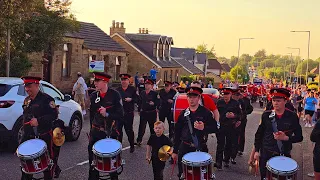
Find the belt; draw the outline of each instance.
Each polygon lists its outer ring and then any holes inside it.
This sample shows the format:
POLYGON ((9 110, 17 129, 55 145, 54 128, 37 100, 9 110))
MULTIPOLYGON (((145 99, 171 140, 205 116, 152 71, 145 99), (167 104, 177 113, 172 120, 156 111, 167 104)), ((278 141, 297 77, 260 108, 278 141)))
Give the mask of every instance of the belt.
POLYGON ((194 147, 196 146, 192 143, 184 141, 182 141, 183 143, 190 146, 190 147, 194 147))

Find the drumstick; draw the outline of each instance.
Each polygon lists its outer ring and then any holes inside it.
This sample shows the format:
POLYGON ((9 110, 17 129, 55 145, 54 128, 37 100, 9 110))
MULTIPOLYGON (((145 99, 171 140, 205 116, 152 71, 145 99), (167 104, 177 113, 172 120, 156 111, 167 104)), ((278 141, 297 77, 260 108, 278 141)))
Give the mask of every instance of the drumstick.
POLYGON ((255 172, 255 177, 257 177, 259 168, 259 161, 257 159, 255 163, 255 169, 256 167, 255 172))
POLYGON ((171 179, 173 175, 174 170, 176 163, 176 159, 173 159, 174 162, 172 166, 172 170, 170 178, 171 179))

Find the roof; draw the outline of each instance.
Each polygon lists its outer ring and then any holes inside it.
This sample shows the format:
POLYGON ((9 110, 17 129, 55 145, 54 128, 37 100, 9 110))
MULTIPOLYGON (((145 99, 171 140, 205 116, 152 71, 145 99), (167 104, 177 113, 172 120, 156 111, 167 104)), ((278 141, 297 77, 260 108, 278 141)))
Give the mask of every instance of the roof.
POLYGON ((172 59, 173 59, 178 63, 185 69, 191 73, 194 74, 203 74, 203 71, 202 71, 195 66, 191 63, 185 59, 180 57, 172 57, 172 59))
POLYGON ((187 60, 194 60, 195 58, 196 53, 195 49, 191 48, 178 48, 172 47, 171 50, 170 54, 172 57, 176 57, 185 58, 187 60))
POLYGON ((221 64, 222 67, 225 72, 230 72, 231 71, 231 67, 226 63, 221 64))
POLYGON ((205 63, 207 59, 207 54, 205 53, 196 53, 197 59, 197 64, 205 64, 205 63))
POLYGON ((80 28, 78 33, 72 33, 68 34, 71 36, 75 36, 80 37, 84 39, 84 44, 85 48, 96 50, 113 51, 125 51, 125 49, 97 26, 95 24, 91 23, 83 22, 79 22, 80 24, 80 28))
POLYGON ((149 34, 134 34, 126 33, 125 35, 132 41, 145 41, 154 42, 158 42, 160 37, 161 37, 161 35, 149 34))
POLYGON ((319 71, 318 67, 315 68, 311 70, 310 69, 310 73, 317 74, 319 71))
POLYGON ((217 59, 208 59, 208 65, 207 69, 218 69, 222 70, 223 69, 221 65, 218 61, 217 59))

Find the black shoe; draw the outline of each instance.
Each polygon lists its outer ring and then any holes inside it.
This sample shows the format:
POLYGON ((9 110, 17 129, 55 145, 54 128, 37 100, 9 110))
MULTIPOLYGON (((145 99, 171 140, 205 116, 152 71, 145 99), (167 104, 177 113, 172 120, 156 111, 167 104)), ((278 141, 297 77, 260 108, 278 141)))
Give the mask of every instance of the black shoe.
POLYGON ((138 142, 134 144, 138 146, 140 147, 141 145, 141 141, 138 142))
POLYGON ((242 156, 243 154, 243 152, 239 151, 238 154, 238 156, 242 156))
POLYGON ((231 159, 231 163, 233 164, 237 164, 236 163, 235 159, 231 159))
POLYGON ((135 151, 135 147, 133 146, 131 146, 130 149, 130 153, 133 153, 135 151))
POLYGON ((226 162, 224 165, 224 167, 229 168, 230 167, 229 162, 226 162))
POLYGON ((60 167, 59 169, 56 169, 54 174, 54 178, 59 178, 61 171, 60 167))
POLYGON ((222 165, 218 163, 214 163, 214 167, 218 168, 216 169, 218 170, 222 170, 222 165))

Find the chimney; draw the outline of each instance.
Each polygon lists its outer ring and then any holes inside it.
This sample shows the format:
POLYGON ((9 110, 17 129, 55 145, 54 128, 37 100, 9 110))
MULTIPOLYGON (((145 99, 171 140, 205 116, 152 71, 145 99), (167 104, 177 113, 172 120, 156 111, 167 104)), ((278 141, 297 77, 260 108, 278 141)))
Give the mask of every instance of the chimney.
POLYGON ((149 30, 148 32, 148 28, 146 28, 146 34, 148 34, 149 30))
POLYGON ((139 28, 139 34, 141 34, 141 28, 139 28))
POLYGON ((142 34, 145 34, 145 28, 142 28, 142 34))
POLYGON ((125 35, 125 31, 126 29, 124 27, 124 22, 118 23, 120 22, 116 22, 114 19, 112 22, 112 26, 110 28, 110 36, 111 36, 116 33, 117 33, 123 36, 125 35))

